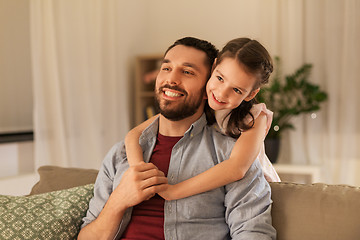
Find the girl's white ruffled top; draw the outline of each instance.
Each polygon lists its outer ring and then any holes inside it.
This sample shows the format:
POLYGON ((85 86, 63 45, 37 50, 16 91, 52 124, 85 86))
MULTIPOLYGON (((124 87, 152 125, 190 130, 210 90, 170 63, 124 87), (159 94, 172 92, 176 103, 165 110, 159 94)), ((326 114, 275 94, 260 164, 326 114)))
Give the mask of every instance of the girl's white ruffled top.
MULTIPOLYGON (((263 143, 257 158, 258 158, 261 164, 265 177, 268 182, 279 182, 281 181, 277 173, 272 164, 266 155, 264 143, 263 143)), ((271 126, 273 115, 271 111, 267 109, 265 103, 254 104, 250 111, 253 115, 255 120, 259 116, 261 112, 265 113, 267 117, 267 126, 266 133, 264 136, 264 140, 271 126)), ((229 120, 231 108, 222 110, 215 111, 215 117, 220 131, 225 135, 227 125, 229 120)), ((248 115, 245 120, 246 123, 250 123, 252 120, 252 116, 248 115)), ((235 129, 232 131, 237 134, 239 130, 235 129)))

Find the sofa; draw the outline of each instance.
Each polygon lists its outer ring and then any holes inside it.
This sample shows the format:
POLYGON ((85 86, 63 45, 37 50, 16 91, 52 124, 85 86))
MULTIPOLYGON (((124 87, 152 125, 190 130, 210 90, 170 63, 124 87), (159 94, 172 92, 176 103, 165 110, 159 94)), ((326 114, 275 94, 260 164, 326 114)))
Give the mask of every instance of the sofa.
MULTIPOLYGON (((97 171, 92 169, 66 168, 51 166, 44 166, 37 169, 41 180, 33 186, 29 195, 16 197, 6 196, 0 196, 0 239, 76 239, 81 223, 81 218, 85 215, 89 200, 92 196, 93 185, 97 175, 97 171)), ((286 182, 270 183, 272 191, 272 213, 273 225, 277 231, 277 240, 353 240, 360 239, 360 227, 356 221, 360 216, 360 188, 346 185, 330 185, 319 183, 306 185, 286 182)))

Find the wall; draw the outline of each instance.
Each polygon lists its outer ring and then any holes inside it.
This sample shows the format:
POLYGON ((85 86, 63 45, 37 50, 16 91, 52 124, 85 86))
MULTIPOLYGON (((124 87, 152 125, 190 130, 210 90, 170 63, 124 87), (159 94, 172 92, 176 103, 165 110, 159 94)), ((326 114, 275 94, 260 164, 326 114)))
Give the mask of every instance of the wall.
POLYGON ((18 131, 32 130, 32 85, 31 74, 30 51, 29 7, 29 0, 0 0, 0 89, 0 133, 18 131))
POLYGON ((4 143, 0 144, 0 178, 26 174, 34 172, 33 144, 33 141, 28 141, 24 142, 4 143))
MULTIPOLYGON (((273 54, 277 54, 278 50, 275 40, 276 31, 275 24, 269 22, 268 27, 264 28, 261 23, 268 21, 273 14, 277 13, 273 11, 269 11, 269 7, 274 6, 275 1, 269 1, 268 6, 260 5, 259 1, 229 0, 225 2, 210 0, 200 0, 194 1, 188 0, 171 2, 170 7, 161 0, 154 0, 150 1, 140 1, 147 10, 142 17, 146 21, 143 21, 141 35, 133 35, 133 39, 129 43, 129 48, 134 50, 132 54, 142 54, 158 52, 162 52, 176 39, 186 36, 193 36, 209 40, 220 48, 230 39, 238 37, 247 37, 259 39, 273 54)), ((134 14, 133 19, 137 18, 138 14, 134 14)))

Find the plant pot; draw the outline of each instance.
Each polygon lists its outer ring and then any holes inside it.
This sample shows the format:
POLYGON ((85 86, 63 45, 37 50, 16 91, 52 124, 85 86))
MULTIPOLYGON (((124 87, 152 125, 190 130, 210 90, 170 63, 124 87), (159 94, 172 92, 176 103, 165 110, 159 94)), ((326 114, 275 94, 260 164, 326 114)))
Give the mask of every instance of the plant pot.
POLYGON ((271 163, 276 163, 277 161, 278 156, 280 147, 280 138, 266 138, 264 142, 265 144, 265 152, 269 159, 271 163))

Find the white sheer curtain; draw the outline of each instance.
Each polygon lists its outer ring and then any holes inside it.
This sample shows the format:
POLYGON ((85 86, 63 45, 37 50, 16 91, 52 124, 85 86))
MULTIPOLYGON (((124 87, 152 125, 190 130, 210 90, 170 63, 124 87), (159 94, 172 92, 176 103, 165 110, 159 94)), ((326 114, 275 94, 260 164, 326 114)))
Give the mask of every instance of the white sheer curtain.
POLYGON ((125 132, 128 128, 128 112, 127 95, 118 90, 127 88, 127 78, 119 79, 119 67, 121 60, 117 54, 117 43, 119 36, 116 25, 118 21, 115 2, 106 0, 64 0, 60 1, 42 0, 31 0, 31 42, 32 64, 34 84, 34 98, 35 160, 36 167, 48 164, 62 166, 98 168, 104 155, 114 143, 124 136, 125 132))
POLYGON ((356 93, 360 87, 360 62, 358 58, 360 54, 360 45, 356 43, 360 40, 360 2, 356 0, 346 0, 342 1, 330 0, 300 0, 296 1, 285 0, 273 2, 271 13, 278 13, 278 26, 273 27, 277 35, 274 45, 276 50, 282 58, 284 73, 288 73, 305 62, 314 64, 311 81, 317 83, 328 92, 328 101, 322 105, 322 110, 318 112, 316 119, 310 118, 310 114, 298 117, 294 119, 296 130, 287 132, 283 139, 280 161, 296 164, 309 164, 322 166, 324 181, 331 183, 339 183, 360 185, 360 128, 358 123, 360 119, 360 95, 356 93))

